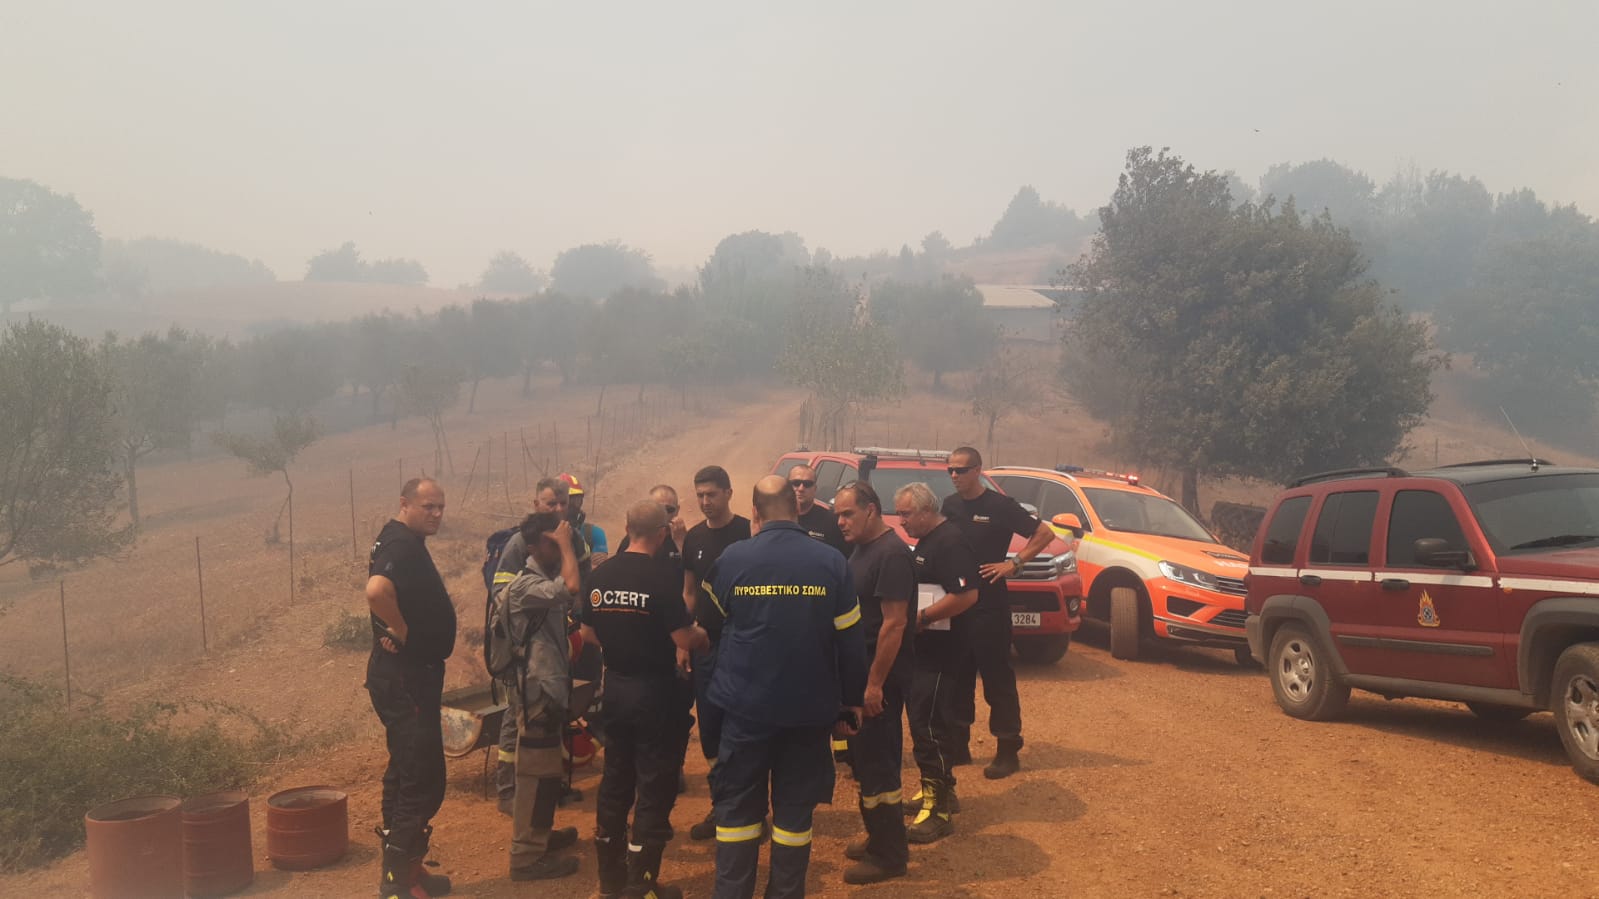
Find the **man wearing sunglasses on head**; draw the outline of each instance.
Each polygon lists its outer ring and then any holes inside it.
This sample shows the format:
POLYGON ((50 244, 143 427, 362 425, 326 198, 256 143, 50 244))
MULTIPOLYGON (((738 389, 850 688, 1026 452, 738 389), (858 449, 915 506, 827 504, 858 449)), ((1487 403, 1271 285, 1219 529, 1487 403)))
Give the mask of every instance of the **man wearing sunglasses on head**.
POLYGON ((967 722, 975 719, 976 676, 982 677, 984 698, 990 709, 989 728, 997 743, 995 759, 983 771, 987 779, 1005 778, 1019 770, 1019 751, 1022 746, 1020 702, 1010 658, 1012 629, 1006 578, 1015 576, 1055 538, 1052 529, 1014 500, 987 487, 982 479, 982 458, 977 449, 965 445, 953 451, 946 461, 955 492, 944 500, 941 513, 961 530, 975 552, 981 577, 978 604, 968 612, 966 626, 973 664, 963 673, 962 697, 967 722), (1029 540, 1014 558, 1008 558, 1012 534, 1029 540))
MULTIPOLYGON (((686 537, 687 529, 680 515, 680 506, 677 491, 668 484, 658 484, 650 489, 649 495, 666 513, 669 523, 669 532, 655 553, 655 558, 673 565, 681 573, 683 566, 681 547, 686 537)), ((618 554, 626 552, 631 545, 630 536, 624 536, 617 550, 618 554)))
POLYGON ((798 524, 809 536, 830 546, 846 556, 850 553, 834 515, 830 510, 816 503, 816 473, 810 466, 796 465, 788 471, 788 481, 795 494, 799 511, 798 524))

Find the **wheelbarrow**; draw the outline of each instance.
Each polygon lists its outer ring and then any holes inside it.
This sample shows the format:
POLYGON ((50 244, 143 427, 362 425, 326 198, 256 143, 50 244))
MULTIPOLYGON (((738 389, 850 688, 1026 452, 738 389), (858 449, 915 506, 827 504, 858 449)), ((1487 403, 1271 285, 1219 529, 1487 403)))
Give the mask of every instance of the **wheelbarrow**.
MULTIPOLYGON (((508 703, 499 697, 495 684, 491 682, 446 691, 441 698, 441 723, 444 753, 447 758, 456 759, 464 758, 479 749, 492 750, 497 747, 504 716, 508 713, 508 703)), ((598 686, 593 680, 574 679, 571 697, 574 722, 587 712, 595 699, 598 686)), ((485 751, 483 779, 485 798, 489 797, 489 771, 494 752, 485 751)))

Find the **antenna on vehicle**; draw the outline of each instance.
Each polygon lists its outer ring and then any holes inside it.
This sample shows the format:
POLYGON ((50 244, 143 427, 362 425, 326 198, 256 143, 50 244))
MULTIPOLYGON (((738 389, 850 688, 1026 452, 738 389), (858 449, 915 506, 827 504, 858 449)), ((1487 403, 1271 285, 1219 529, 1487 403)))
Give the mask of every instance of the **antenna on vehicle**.
POLYGON ((1539 461, 1519 432, 1502 404, 1499 409, 1510 427, 1514 435, 1521 444, 1531 463, 1531 469, 1534 473, 1539 470, 1539 461))

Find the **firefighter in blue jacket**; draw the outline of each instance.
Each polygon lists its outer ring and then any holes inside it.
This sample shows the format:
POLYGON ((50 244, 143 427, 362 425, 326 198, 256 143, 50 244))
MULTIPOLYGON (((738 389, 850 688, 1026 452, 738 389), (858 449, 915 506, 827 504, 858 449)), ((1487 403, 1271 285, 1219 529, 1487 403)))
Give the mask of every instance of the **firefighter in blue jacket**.
POLYGON ((815 805, 830 802, 835 781, 829 734, 853 735, 859 726, 867 675, 865 639, 851 575, 842 554, 811 538, 797 523, 797 501, 786 479, 770 475, 757 483, 754 492, 754 537, 728 547, 713 570, 708 594, 726 619, 718 660, 707 696, 725 712, 717 766, 711 778, 717 843, 715 899, 748 899, 753 895, 769 786, 772 811, 772 846, 767 898, 804 896, 815 805))

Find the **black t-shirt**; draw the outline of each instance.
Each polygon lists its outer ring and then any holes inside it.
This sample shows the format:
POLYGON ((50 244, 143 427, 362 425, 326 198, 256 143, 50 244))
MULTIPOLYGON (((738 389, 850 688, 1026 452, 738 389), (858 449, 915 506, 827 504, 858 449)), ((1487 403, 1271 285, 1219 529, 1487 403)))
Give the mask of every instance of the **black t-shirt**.
POLYGON ((705 593, 703 586, 716 562, 727 547, 751 536, 751 522, 743 516, 734 515, 728 524, 720 528, 712 528, 703 521, 687 532, 682 550, 685 570, 692 572, 701 586, 694 616, 696 620, 710 632, 713 640, 719 635, 722 622, 721 615, 705 593))
POLYGON ((595 569, 588 581, 586 601, 581 604, 581 621, 595 630, 603 650, 607 670, 624 676, 673 678, 676 670, 675 646, 670 633, 692 623, 682 598, 682 579, 680 571, 670 564, 636 552, 622 552, 595 569))
MULTIPOLYGON (((1037 532, 1040 522, 1036 516, 1028 512, 1013 498, 988 488, 974 500, 966 500, 952 492, 942 505, 942 514, 958 527, 968 540, 979 564, 999 563, 1007 559, 1013 535, 1030 538, 1037 532)), ((1004 601, 1007 593, 1005 579, 996 583, 980 582, 980 602, 1004 601)))
POLYGON ((883 622, 882 599, 906 603, 907 626, 897 659, 901 661, 908 660, 912 649, 917 596, 917 576, 910 550, 894 531, 889 530, 869 543, 856 546, 848 560, 862 614, 861 622, 869 649, 875 654, 875 645, 883 622))
MULTIPOLYGON (((684 566, 682 554, 672 537, 668 535, 653 557, 658 560, 670 564, 677 575, 679 591, 681 594, 681 574, 684 566)), ((629 536, 625 534, 616 551, 617 556, 624 553, 631 545, 629 536)))
MULTIPOLYGON (((921 584, 935 584, 945 594, 966 592, 981 584, 976 558, 968 541, 952 521, 946 521, 919 540, 912 554, 917 582, 921 584)), ((926 629, 916 636, 914 647, 916 664, 921 668, 948 673, 959 672, 968 652, 963 633, 963 620, 967 612, 950 619, 951 628, 947 630, 926 629)))
POLYGON ((835 514, 830 510, 820 505, 813 505, 809 511, 799 516, 797 522, 801 528, 805 530, 809 536, 831 546, 847 557, 851 552, 838 526, 835 514))
MULTIPOLYGON (((449 657, 454 649, 457 622, 455 608, 422 538, 397 520, 389 520, 372 546, 369 562, 369 576, 383 576, 393 583, 400 612, 407 625, 407 642, 399 654, 406 660, 421 662, 438 662, 449 657)), ((372 614, 373 652, 386 652, 380 645, 380 619, 372 614)))

